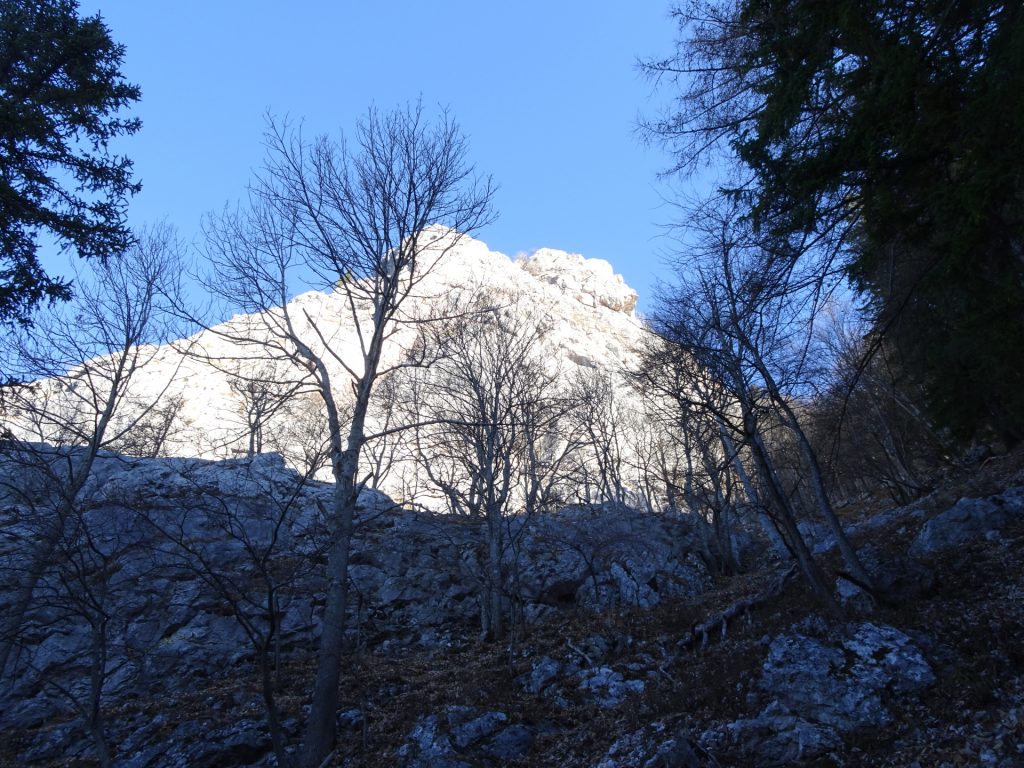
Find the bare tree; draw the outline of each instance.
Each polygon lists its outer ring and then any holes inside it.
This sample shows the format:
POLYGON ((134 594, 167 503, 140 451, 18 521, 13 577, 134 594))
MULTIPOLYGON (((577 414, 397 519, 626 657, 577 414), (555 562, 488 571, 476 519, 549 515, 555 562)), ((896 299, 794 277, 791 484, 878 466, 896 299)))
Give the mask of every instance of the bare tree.
POLYGON ((123 409, 127 413, 116 421, 129 421, 132 426, 127 430, 117 428, 118 438, 109 444, 109 450, 128 456, 146 458, 166 457, 172 454, 174 444, 181 436, 183 429, 181 421, 181 412, 186 401, 182 394, 173 395, 167 394, 160 397, 158 402, 148 407, 143 404, 136 404, 138 409, 129 406, 123 409), (146 414, 141 419, 137 417, 137 409, 145 410, 146 414))
POLYGON ((304 495, 308 478, 298 474, 284 473, 272 462, 260 464, 250 462, 238 465, 249 490, 244 494, 209 490, 197 473, 202 465, 186 466, 178 472, 187 490, 187 504, 176 504, 172 510, 154 509, 142 499, 122 499, 120 503, 135 510, 154 533, 154 546, 169 555, 173 566, 195 577, 243 630, 255 654, 267 723, 277 764, 283 768, 291 765, 276 694, 281 687, 280 658, 284 619, 291 607, 305 596, 311 604, 308 581, 323 542, 317 537, 318 521, 302 507, 310 502, 304 495))
MULTIPOLYGON (((799 458, 799 476, 816 511, 830 527, 851 575, 870 589, 871 581, 837 518, 826 489, 819 459, 798 417, 795 404, 801 395, 810 391, 812 378, 819 372, 814 365, 815 323, 829 298, 817 273, 800 273, 792 260, 780 258, 740 215, 738 207, 728 200, 719 200, 697 208, 690 220, 697 239, 684 259, 688 277, 676 291, 664 296, 658 329, 663 337, 677 344, 715 377, 733 398, 739 417, 737 432, 759 470, 766 496, 806 579, 823 602, 835 610, 834 600, 796 527, 793 494, 785 488, 784 475, 772 451, 770 436, 775 430, 791 441, 799 458)), ((729 425, 728 413, 721 413, 723 427, 729 425)))
POLYGON ((289 403, 301 393, 307 382, 303 379, 288 381, 288 375, 278 376, 276 366, 264 362, 255 366, 245 361, 239 361, 235 367, 235 373, 229 380, 229 385, 240 401, 240 414, 244 420, 244 430, 247 440, 246 456, 250 457, 263 452, 266 434, 272 421, 287 410, 289 403))
POLYGON ((746 508, 754 510, 767 536, 774 541, 779 537, 775 528, 765 517, 758 495, 750 482, 732 436, 738 428, 734 398, 722 384, 687 351, 661 338, 650 338, 643 351, 644 364, 633 381, 645 400, 648 417, 663 434, 655 464, 671 509, 675 509, 679 501, 706 523, 699 525, 704 558, 710 569, 734 572, 740 566, 735 537, 741 505, 739 487, 747 494, 746 508))
MULTIPOLYGON (((19 651, 11 670, 24 682, 34 680, 50 699, 66 702, 79 717, 94 747, 98 761, 104 768, 114 765, 114 747, 107 733, 108 682, 115 676, 126 682, 139 670, 126 658, 124 641, 131 618, 120 610, 137 589, 137 577, 147 574, 146 558, 139 530, 131 517, 81 501, 53 549, 52 558, 36 583, 32 601, 13 640, 19 651)), ((4 534, 13 532, 5 525, 4 534)))
POLYGON ((353 144, 321 137, 309 142, 295 126, 269 118, 266 136, 267 160, 250 188, 249 210, 216 219, 208 226, 209 252, 215 274, 210 286, 235 307, 248 313, 221 334, 278 361, 292 361, 294 381, 308 375, 326 410, 335 493, 329 516, 333 542, 328 553, 328 586, 313 697, 304 746, 304 764, 317 767, 329 753, 335 737, 335 715, 346 624, 349 554, 355 508, 360 487, 360 460, 368 438, 367 420, 376 383, 389 373, 383 351, 405 322, 415 320, 407 304, 431 269, 466 235, 490 220, 492 189, 488 179, 480 180, 466 160, 466 141, 446 114, 432 127, 418 105, 384 114, 371 110, 356 129, 353 144), (327 299, 330 312, 321 313, 308 303, 288 304, 294 293, 306 286, 334 289, 327 299), (338 396, 343 389, 351 392, 351 418, 344 422, 338 396), (338 316, 345 316, 347 344, 339 338, 338 316))
POLYGON ((417 370, 407 390, 414 394, 415 452, 423 472, 442 497, 449 512, 479 519, 483 524, 485 550, 481 612, 482 636, 493 640, 504 637, 506 578, 503 562, 510 543, 506 534, 507 517, 537 507, 547 498, 553 474, 549 461, 559 450, 549 438, 564 411, 556 386, 557 372, 543 360, 543 341, 550 328, 544 317, 522 306, 516 297, 490 291, 477 294, 457 321, 427 327, 425 345, 437 359, 430 368, 417 370))
MULTIPOLYGON (((401 393, 401 382, 399 376, 389 376, 382 379, 374 394, 374 399, 371 406, 377 416, 373 435, 367 442, 364 454, 364 467, 361 471, 363 483, 369 488, 380 489, 399 461, 410 458, 405 438, 405 430, 399 420, 401 393)), ((410 365, 416 367, 429 362, 421 357, 419 352, 414 351, 406 357, 410 365)))
MULTIPOLYGON (((137 374, 156 354, 157 344, 180 335, 181 328, 166 311, 169 298, 178 290, 176 245, 170 230, 158 229, 141 234, 137 244, 122 257, 90 265, 91 271, 77 275, 75 300, 39 315, 32 326, 13 330, 2 341, 3 368, 15 380, 3 388, 5 491, 18 514, 3 519, 5 536, 22 544, 5 550, 2 566, 5 585, 11 597, 0 625, 0 674, 9 671, 18 660, 11 656, 41 587, 47 587, 50 602, 64 602, 67 615, 84 616, 95 632, 90 653, 94 655, 92 703, 84 709, 101 758, 110 751, 102 740, 101 712, 98 708, 105 666, 98 657, 106 654, 106 576, 117 571, 118 548, 101 545, 83 495, 101 451, 122 444, 163 405, 173 371, 158 385, 139 386, 137 374)), ((115 541, 120 532, 105 530, 106 539, 115 541)))
MULTIPOLYGON (((284 457, 287 463, 298 470, 307 480, 315 477, 330 464, 330 426, 322 399, 316 392, 296 393, 288 402, 276 420, 267 439, 267 446, 284 457)), ((340 423, 347 424, 351 417, 350 407, 343 401, 340 405, 340 423)))
POLYGON ((573 396, 578 405, 574 412, 584 449, 578 453, 577 480, 583 501, 587 503, 610 503, 624 505, 628 502, 627 482, 625 478, 627 442, 627 415, 616 390, 612 375, 606 372, 587 369, 578 372, 573 381, 573 396))
POLYGON ((931 487, 929 475, 947 463, 953 449, 934 428, 920 408, 926 397, 920 386, 904 371, 894 345, 883 344, 877 335, 869 333, 867 325, 853 308, 837 303, 830 309, 821 328, 822 347, 827 354, 829 375, 806 409, 809 433, 819 455, 824 457, 831 491, 840 501, 885 492, 895 504, 907 504, 931 487))

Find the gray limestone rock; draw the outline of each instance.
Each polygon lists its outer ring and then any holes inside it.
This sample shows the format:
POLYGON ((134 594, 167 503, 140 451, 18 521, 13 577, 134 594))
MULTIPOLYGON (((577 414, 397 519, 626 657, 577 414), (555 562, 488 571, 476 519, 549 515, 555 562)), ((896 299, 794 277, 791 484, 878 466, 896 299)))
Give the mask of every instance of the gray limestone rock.
POLYGON ((628 696, 644 692, 645 682, 641 680, 626 680, 622 674, 609 667, 602 666, 591 669, 583 670, 580 674, 581 681, 579 685, 579 689, 586 692, 588 696, 594 703, 603 708, 611 708, 619 706, 628 696))
POLYGON ((801 520, 797 527, 803 537, 814 554, 823 554, 830 551, 837 546, 834 534, 827 524, 819 520, 801 520))
POLYGON ((878 694, 877 686, 868 685, 846 673, 847 657, 842 648, 828 645, 816 639, 800 635, 789 635, 776 638, 771 644, 760 683, 761 688, 789 711, 800 714, 810 720, 844 730, 849 730, 860 727, 886 725, 891 719, 878 694))
MULTIPOLYGON (((274 454, 224 461, 189 459, 130 459, 104 454, 86 491, 85 523, 101 551, 117 563, 103 592, 109 647, 105 695, 113 706, 129 697, 150 698, 194 686, 252 659, 257 650, 233 612, 242 605, 252 629, 266 628, 265 590, 252 556, 272 544, 272 571, 284 574, 274 596, 280 611, 275 653, 308 653, 318 637, 324 587, 322 510, 332 501, 330 485, 312 482, 299 486, 299 477, 274 454), (283 509, 277 499, 295 499, 283 509), (211 578, 205 567, 225 577, 211 578)), ((691 522, 683 515, 650 515, 614 505, 570 507, 549 515, 507 521, 517 544, 505 553, 524 616, 537 618, 568 608, 651 607, 667 596, 698 593, 709 583, 708 573, 694 552, 691 522)), ((481 584, 482 526, 472 521, 400 509, 381 493, 368 491, 361 496, 351 554, 352 636, 384 647, 444 647, 477 630, 481 584)), ((31 606, 23 648, 0 696, 0 728, 33 727, 67 708, 42 688, 45 679, 74 690, 88 683, 90 635, 87 623, 65 607, 41 600, 31 606)), ((0 565, 12 572, 24 570, 24 551, 7 543, 25 538, 30 510, 18 501, 25 496, 2 491, 7 507, 0 509, 0 565)), ((603 706, 613 706, 644 687, 643 680, 628 680, 605 666, 572 681, 603 706)), ((579 669, 545 657, 521 683, 530 692, 568 706, 558 675, 575 675, 579 669)), ((506 724, 474 742, 514 753, 529 735, 506 724)), ((215 736, 240 754, 264 748, 243 731, 215 736)), ((5 465, 0 456, 0 475, 25 491, 40 479, 5 465)), ((39 584, 40 593, 60 595, 61 574, 47 571, 39 584)), ((151 744, 141 739, 130 751, 139 766, 147 764, 151 744)), ((0 587, 0 612, 11 605, 15 592, 0 587)), ((608 653, 588 647, 593 664, 606 664, 608 653)), ((63 750, 69 753, 89 740, 82 734, 63 750)), ((204 731, 197 739, 214 738, 204 731)))
POLYGON ((611 745, 603 757, 595 764, 593 768, 619 768, 623 766, 635 766, 639 768, 700 768, 717 765, 698 744, 691 739, 688 733, 682 730, 670 731, 663 722, 653 722, 642 728, 619 738, 611 745))
POLYGON ((779 704, 770 706, 757 717, 738 720, 702 734, 699 742, 701 747, 718 756, 732 755, 737 759, 736 763, 759 768, 772 768, 789 765, 818 756, 840 746, 842 742, 838 729, 787 712, 779 704))
POLYGON ((507 726, 508 718, 503 712, 482 712, 476 708, 465 706, 452 706, 447 708, 444 718, 433 715, 420 717, 397 754, 400 759, 400 764, 406 768, 469 768, 470 764, 459 757, 460 752, 478 747, 484 752, 500 759, 512 759, 527 752, 532 745, 532 734, 527 744, 521 726, 507 726))
POLYGON ((543 656, 533 664, 529 673, 520 677, 519 682, 529 693, 535 696, 539 696, 547 686, 553 682, 563 669, 561 663, 547 656, 543 656))
POLYGON ((536 738, 533 730, 525 725, 515 724, 502 730, 480 748, 483 752, 501 763, 521 759, 525 757, 532 751, 536 738))
POLYGON ((462 750, 467 748, 496 733, 503 728, 508 721, 508 716, 501 712, 493 711, 477 715, 475 709, 464 707, 453 707, 448 710, 447 717, 451 739, 457 749, 462 750))
POLYGON ((882 550, 874 545, 867 545, 857 551, 858 556, 871 577, 874 585, 880 593, 891 599, 900 600, 910 600, 928 592, 933 588, 935 581, 935 574, 932 568, 911 557, 897 553, 882 550))
POLYGON ((845 608, 863 614, 870 613, 875 607, 874 600, 869 593, 853 582, 839 576, 836 580, 836 589, 841 605, 845 608))
POLYGON ((1021 520, 1024 515, 1024 486, 1019 486, 986 498, 962 498, 951 508, 941 513, 925 523, 911 547, 911 554, 917 556, 930 555, 981 537, 993 531, 1000 531, 1012 522, 1021 520))
POLYGON ((402 764, 411 768, 418 766, 442 765, 454 752, 450 739, 443 729, 441 723, 441 719, 435 715, 427 715, 419 718, 406 738, 406 742, 398 751, 398 757, 402 759, 402 764))
POLYGON ((835 645, 799 634, 779 636, 771 643, 759 686, 788 711, 812 722, 847 731, 867 727, 882 727, 891 721, 891 715, 881 699, 884 692, 905 692, 918 690, 935 682, 934 674, 920 651, 908 636, 891 627, 863 623, 846 639, 835 645))
POLYGON ((907 635, 892 627, 865 623, 859 626, 853 636, 843 642, 843 648, 856 656, 856 662, 850 670, 851 675, 867 684, 897 692, 914 692, 934 684, 936 679, 931 667, 915 644, 907 635))

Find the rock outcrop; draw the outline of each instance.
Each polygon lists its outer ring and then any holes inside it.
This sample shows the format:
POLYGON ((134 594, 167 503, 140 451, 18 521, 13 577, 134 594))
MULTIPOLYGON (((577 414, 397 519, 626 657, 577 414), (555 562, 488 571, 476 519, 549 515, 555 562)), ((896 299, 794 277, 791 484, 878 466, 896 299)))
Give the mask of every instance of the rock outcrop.
MULTIPOLYGON (((642 514, 617 506, 570 506, 543 518, 507 520, 508 610, 528 626, 504 643, 478 642, 482 530, 478 521, 400 508, 384 494, 367 491, 360 501, 351 570, 353 667, 337 717, 341 765, 387 764, 405 768, 553 764, 573 754, 572 766, 708 768, 727 765, 776 766, 860 760, 866 765, 885 764, 891 746, 900 765, 939 764, 948 747, 974 763, 1010 768, 1020 756, 1020 527, 1013 521, 981 526, 966 547, 917 561, 880 540, 860 543, 865 567, 903 603, 874 605, 869 618, 824 619, 803 603, 797 583, 756 608, 700 650, 682 641, 711 607, 763 586, 764 576, 712 580, 695 554, 701 545, 686 516, 642 514)), ((322 508, 330 501, 330 486, 300 480, 276 455, 220 462, 189 459, 138 460, 103 454, 83 495, 82 515, 64 533, 61 554, 73 554, 86 529, 91 560, 52 561, 42 575, 0 698, 0 736, 12 765, 59 765, 93 760, 93 736, 75 705, 88 700, 97 636, 88 596, 103 611, 106 652, 101 700, 116 764, 132 768, 274 765, 259 692, 257 640, 265 636, 265 586, 275 585, 279 630, 272 645, 284 671, 282 734, 293 753, 301 742, 309 661, 314 653, 323 588, 322 508), (79 592, 69 577, 85 564, 93 569, 79 592)), ((21 547, 44 521, 39 514, 53 507, 40 477, 16 462, 1 465, 0 558, 9 573, 25 563, 21 547)), ((916 511, 906 510, 884 516, 894 526, 921 526, 916 511)), ((1011 509, 1018 490, 983 499, 985 508, 1011 509)), ((0 610, 9 611, 13 594, 0 592, 0 610)), ((76 457, 55 453, 52 471, 76 457)))
MULTIPOLYGON (((101 699, 108 704, 181 692, 258 657, 260 643, 270 637, 269 609, 275 612, 274 654, 309 654, 319 632, 318 616, 323 590, 321 510, 330 502, 331 486, 304 480, 273 454, 220 462, 190 459, 134 459, 102 454, 82 495, 82 507, 36 585, 37 600, 28 608, 0 703, 0 729, 31 729, 53 717, 67 717, 89 696, 90 671, 99 651, 104 657, 101 699), (103 637, 96 634, 98 616, 103 615, 103 637)), ((575 507, 535 520, 509 519, 510 544, 505 553, 508 599, 518 601, 525 622, 566 610, 651 606, 668 596, 699 593, 708 582, 686 519, 648 515, 618 507, 575 507)), ((379 492, 367 491, 361 497, 350 566, 352 639, 383 653, 399 648, 446 648, 478 633, 484 550, 481 522, 403 509, 379 492)), ((24 559, 18 545, 31 535, 47 500, 39 495, 29 505, 23 492, 33 480, 16 462, 5 465, 3 511, 0 521, 0 557, 8 569, 24 559)), ((530 735, 490 716, 490 721, 471 717, 448 734, 455 744, 490 739, 488 748, 498 755, 526 750, 530 735)), ((644 686, 607 667, 579 672, 572 684, 590 698, 612 706, 644 686)), ((268 749, 262 729, 236 729, 216 741, 241 755, 268 749)), ((77 730, 73 735, 50 734, 26 753, 26 762, 56 750, 69 755, 89 748, 71 744, 85 737, 77 730)), ((188 757, 188 765, 221 764, 226 758, 221 752, 188 757)), ((0 594, 0 610, 11 611, 18 590, 11 588, 0 594)), ((158 765, 138 758, 135 765, 158 765)))
POLYGON ((891 722, 891 714, 886 705, 886 698, 917 692, 935 683, 935 674, 912 638, 892 627, 865 623, 850 628, 847 636, 836 639, 815 636, 799 631, 777 637, 770 643, 758 687, 770 698, 770 703, 758 716, 739 720, 701 735, 700 746, 717 753, 729 753, 739 755, 747 765, 780 766, 815 757, 841 744, 844 735, 861 729, 882 728, 891 722))
POLYGON ((518 262, 526 272, 541 281, 555 286, 561 291, 585 306, 607 308, 617 312, 632 314, 636 306, 638 295, 634 290, 627 286, 621 276, 614 274, 612 266, 606 261, 598 259, 586 259, 581 255, 543 247, 518 262))
POLYGON ((1024 487, 1013 487, 999 494, 984 498, 962 498, 951 508, 937 515, 925 523, 911 548, 911 555, 921 556, 933 554, 984 536, 998 536, 1000 531, 1012 523, 1024 519, 1024 487))

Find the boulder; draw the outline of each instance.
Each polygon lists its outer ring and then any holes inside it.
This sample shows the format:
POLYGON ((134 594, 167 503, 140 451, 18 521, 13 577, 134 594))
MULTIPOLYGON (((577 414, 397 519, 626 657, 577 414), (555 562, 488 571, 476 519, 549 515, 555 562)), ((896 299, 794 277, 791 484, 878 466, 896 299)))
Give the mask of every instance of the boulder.
POLYGON ((478 763, 467 756, 465 762, 462 757, 479 751, 497 763, 519 759, 529 753, 534 744, 534 731, 522 724, 510 724, 507 714, 497 711, 484 711, 474 707, 454 705, 447 708, 443 717, 432 715, 420 717, 397 752, 401 765, 407 768, 458 768, 478 763))
POLYGON ((719 765, 683 730, 670 731, 662 721, 653 723, 619 738, 611 745, 603 757, 595 764, 593 768, 620 768, 620 766, 636 766, 636 768, 701 768, 719 765))
POLYGON ((962 498, 951 508, 937 515, 925 523, 911 547, 911 554, 917 556, 931 555, 1001 530, 1012 523, 1024 520, 1024 485, 1008 489, 1000 494, 984 498, 962 498))
POLYGON ((873 583, 880 593, 890 599, 899 601, 910 600, 928 593, 935 585, 935 572, 931 567, 903 554, 889 551, 884 551, 873 545, 867 545, 857 551, 858 557, 872 578, 873 583))
POLYGON ((533 663, 531 670, 528 674, 519 677, 518 682, 526 691, 535 696, 539 696, 557 677, 563 668, 561 663, 547 656, 545 656, 533 663))
POLYGON ((645 688, 645 682, 641 680, 626 680, 622 674, 606 666, 602 666, 581 671, 579 689, 585 692, 590 700, 598 706, 605 709, 617 707, 629 696, 643 692, 645 688))
POLYGON ((508 721, 508 716, 501 712, 494 711, 477 714, 473 708, 467 707, 450 707, 447 716, 448 724, 452 742, 457 749, 463 750, 498 732, 508 721))
POLYGON ((756 717, 737 720, 720 728, 710 730, 701 735, 699 742, 700 746, 716 755, 733 755, 739 760, 735 763, 762 768, 772 768, 789 765, 818 756, 841 745, 842 741, 837 729, 820 723, 813 722, 788 712, 778 703, 771 705, 756 717))
POLYGON ((837 543, 834 534, 829 526, 822 521, 805 519, 798 523, 797 527, 808 546, 815 555, 827 553, 836 547, 837 543))
POLYGON ((186 764, 192 768, 216 768, 232 766, 245 766, 255 762, 271 750, 270 738, 262 722, 250 720, 242 720, 229 727, 213 731, 203 730, 186 740, 176 742, 184 745, 186 764))
MULTIPOLYGON (((773 699, 757 717, 741 719, 702 734, 699 744, 715 754, 736 754, 746 763, 758 766, 781 766, 819 755, 841 745, 843 734, 860 729, 886 727, 893 718, 886 704, 887 697, 917 691, 935 683, 934 672, 910 637, 892 627, 864 622, 853 627, 837 641, 795 632, 775 638, 770 645, 758 686, 773 699)), ((807 629, 814 629, 811 622, 805 622, 807 629)))
MULTIPOLYGON (((865 622, 850 628, 844 636, 835 640, 794 632, 772 640, 758 686, 773 699, 757 717, 745 718, 708 730, 700 737, 699 745, 719 757, 730 756, 740 764, 764 767, 783 766, 818 756, 841 746, 843 735, 861 729, 886 727, 893 719, 885 701, 891 696, 918 691, 936 682, 933 671, 911 638, 894 628, 865 622)), ((815 630, 812 622, 805 622, 805 631, 815 630)))
POLYGON ((524 759, 532 751, 535 741, 535 735, 532 729, 524 725, 514 724, 500 731, 481 748, 484 753, 503 764, 509 761, 524 759))
POLYGON ((800 635, 789 635, 777 638, 772 642, 763 669, 760 687, 782 705, 786 711, 797 713, 812 721, 845 730, 869 726, 879 727, 888 724, 891 718, 881 701, 877 688, 847 674, 847 655, 842 648, 826 644, 816 639, 800 635))
POLYGON ((934 674, 918 648, 908 636, 892 627, 863 623, 837 645, 814 638, 797 634, 778 637, 771 643, 759 686, 788 711, 812 722, 833 727, 844 732, 866 727, 881 727, 891 722, 891 715, 882 700, 882 693, 888 691, 908 692, 918 690, 935 682, 934 674))
POLYGON ((448 734, 443 727, 441 719, 435 715, 421 716, 406 738, 406 742, 398 750, 399 765, 409 768, 470 768, 469 764, 454 758, 454 749, 448 734))

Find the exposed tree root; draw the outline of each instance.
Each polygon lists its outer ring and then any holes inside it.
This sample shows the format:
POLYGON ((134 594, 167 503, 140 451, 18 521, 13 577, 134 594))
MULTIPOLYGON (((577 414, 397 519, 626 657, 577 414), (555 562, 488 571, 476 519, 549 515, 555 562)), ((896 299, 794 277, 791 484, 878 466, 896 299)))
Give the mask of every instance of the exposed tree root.
POLYGON ((763 592, 732 604, 722 611, 703 622, 696 625, 692 628, 689 636, 679 641, 678 645, 682 648, 692 648, 696 646, 698 641, 701 649, 705 648, 716 631, 720 633, 720 637, 723 641, 727 634, 728 622, 737 616, 745 614, 749 617, 750 612, 755 608, 782 593, 788 584, 797 575, 797 566, 795 564, 779 575, 773 584, 763 592))

